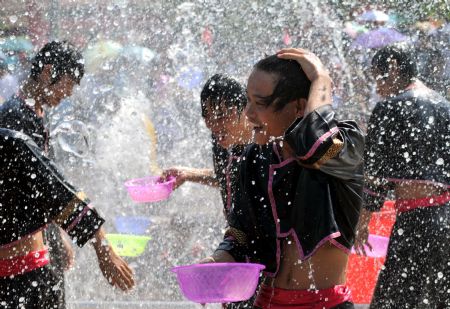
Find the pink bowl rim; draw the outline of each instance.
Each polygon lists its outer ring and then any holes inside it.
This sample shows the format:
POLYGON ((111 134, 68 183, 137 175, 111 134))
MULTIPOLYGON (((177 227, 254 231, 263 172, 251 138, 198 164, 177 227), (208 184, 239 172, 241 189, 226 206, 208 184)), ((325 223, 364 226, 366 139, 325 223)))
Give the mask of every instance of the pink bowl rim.
POLYGON ((376 234, 369 234, 369 238, 373 239, 377 239, 385 241, 388 241, 390 237, 376 234))
MULTIPOLYGON (((161 176, 146 176, 146 177, 130 179, 128 180, 124 183, 125 187, 130 188, 142 187, 144 185, 140 184, 134 184, 134 182, 149 179, 161 179, 161 176)), ((167 181, 161 182, 156 183, 155 185, 163 185, 163 186, 175 183, 176 177, 172 176, 169 176, 167 181)))
POLYGON ((211 263, 195 264, 176 266, 171 268, 171 271, 175 273, 179 270, 187 269, 202 268, 212 268, 217 267, 222 268, 220 267, 239 266, 251 266, 255 268, 259 268, 259 271, 265 269, 265 266, 261 264, 257 263, 240 263, 236 262, 232 263, 230 262, 226 262, 228 263, 211 263))

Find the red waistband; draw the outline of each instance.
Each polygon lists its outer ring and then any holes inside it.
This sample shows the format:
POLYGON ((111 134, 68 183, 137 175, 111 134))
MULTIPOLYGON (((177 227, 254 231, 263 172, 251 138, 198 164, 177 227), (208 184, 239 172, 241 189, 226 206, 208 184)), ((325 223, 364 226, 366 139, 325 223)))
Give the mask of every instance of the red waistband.
POLYGON ((26 273, 38 268, 45 266, 49 263, 48 250, 47 248, 39 251, 33 251, 24 256, 20 256, 11 258, 4 259, 0 259, 0 277, 8 277, 14 275, 18 275, 26 273))
POLYGON ((320 290, 290 290, 278 288, 273 288, 262 283, 256 299, 254 305, 259 308, 264 309, 283 309, 287 308, 294 309, 302 309, 306 308, 313 309, 329 309, 348 301, 351 302, 352 298, 350 289, 344 285, 337 285, 331 288, 320 290))
POLYGON ((422 208, 435 206, 439 206, 445 204, 450 201, 450 192, 448 191, 440 195, 417 199, 397 199, 395 203, 395 207, 399 212, 403 212, 411 210, 418 208, 422 208))

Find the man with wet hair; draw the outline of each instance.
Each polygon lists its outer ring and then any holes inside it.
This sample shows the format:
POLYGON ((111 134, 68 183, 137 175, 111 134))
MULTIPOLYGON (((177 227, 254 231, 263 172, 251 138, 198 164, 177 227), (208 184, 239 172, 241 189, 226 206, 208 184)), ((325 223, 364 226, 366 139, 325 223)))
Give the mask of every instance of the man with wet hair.
MULTIPOLYGON (((183 167, 176 167, 164 171, 164 176, 176 176, 176 186, 181 186, 185 181, 189 181, 219 187, 223 203, 225 216, 226 218, 233 202, 233 198, 237 189, 238 170, 239 160, 244 148, 249 142, 251 138, 251 132, 246 119, 243 113, 247 100, 245 89, 240 83, 233 78, 222 74, 215 74, 206 82, 201 92, 200 99, 202 116, 205 121, 206 125, 212 134, 213 152, 213 159, 214 169, 199 169, 183 167)), ((227 304, 223 306, 228 309, 251 308, 254 298, 247 301, 227 304)))
POLYGON ((419 80, 416 60, 410 46, 398 43, 379 50, 372 59, 372 69, 377 85, 377 92, 385 99, 376 105, 369 120, 365 151, 365 173, 364 208, 359 221, 355 246, 360 253, 365 254, 364 244, 368 244, 368 225, 372 212, 379 211, 387 198, 392 192, 396 199, 397 219, 391 234, 385 265, 380 274, 370 308, 450 308, 450 191, 450 103, 434 91, 427 87, 419 80))
MULTIPOLYGON (((46 156, 49 135, 43 123, 44 113, 44 106, 55 107, 66 97, 70 96, 75 85, 80 83, 84 73, 83 59, 80 53, 68 43, 55 41, 45 45, 37 54, 33 60, 30 74, 17 94, 0 106, 0 160, 2 168, 1 178, 0 207, 0 305, 9 308, 65 308, 62 274, 57 276, 51 266, 54 262, 61 262, 60 258, 52 256, 52 260, 49 265, 48 249, 44 242, 43 230, 49 225, 56 224, 67 233, 78 246, 82 246, 92 238, 93 243, 103 275, 108 279, 109 283, 126 291, 134 285, 132 272, 125 261, 120 258, 105 241, 105 235, 102 226, 104 220, 90 204, 85 195, 68 184, 46 156)), ((53 228, 52 238, 59 235, 58 228, 53 228)))
POLYGON ((201 110, 202 116, 212 135, 214 169, 200 169, 181 167, 176 167, 168 169, 164 172, 164 176, 177 176, 175 185, 177 187, 188 181, 205 184, 220 188, 224 205, 227 205, 227 190, 226 175, 227 171, 233 170, 229 164, 240 156, 244 146, 248 143, 251 137, 251 131, 247 124, 245 117, 242 114, 246 104, 246 98, 245 89, 241 84, 231 77, 221 74, 214 74, 205 84, 200 94, 201 110))

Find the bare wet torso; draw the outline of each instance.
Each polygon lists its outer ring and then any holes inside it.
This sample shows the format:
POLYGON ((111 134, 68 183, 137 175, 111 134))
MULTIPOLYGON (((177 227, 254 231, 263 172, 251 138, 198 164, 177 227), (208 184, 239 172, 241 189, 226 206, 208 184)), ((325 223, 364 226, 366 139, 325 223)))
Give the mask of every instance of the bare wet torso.
POLYGON ((435 196, 441 195, 450 189, 436 184, 423 183, 419 183, 412 181, 403 181, 405 182, 398 183, 395 188, 395 195, 396 199, 417 199, 435 196))
POLYGON ((34 234, 28 236, 22 240, 15 244, 6 248, 0 248, 0 259, 6 259, 21 256, 25 256, 30 252, 43 250, 45 247, 43 238, 43 234, 41 231, 34 234))
POLYGON ((287 240, 283 241, 282 246, 280 269, 277 275, 274 279, 266 279, 266 283, 278 288, 300 290, 313 288, 318 289, 324 289, 332 287, 336 285, 343 285, 346 281, 346 273, 348 258, 347 253, 328 242, 318 249, 312 257, 304 261, 300 260, 298 249, 293 239, 290 235, 287 240))

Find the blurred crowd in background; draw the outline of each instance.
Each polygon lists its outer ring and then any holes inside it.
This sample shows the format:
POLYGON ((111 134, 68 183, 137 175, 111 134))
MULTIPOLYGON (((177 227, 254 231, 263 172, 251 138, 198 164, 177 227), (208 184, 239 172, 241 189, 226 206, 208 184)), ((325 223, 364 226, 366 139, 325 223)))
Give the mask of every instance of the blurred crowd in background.
POLYGON ((334 45, 333 51, 324 56, 335 78, 335 106, 342 104, 349 106, 349 112, 357 115, 363 123, 377 99, 367 67, 375 49, 394 42, 407 41, 415 46, 423 80, 443 95, 449 97, 450 63, 450 29, 447 12, 440 7, 446 1, 424 5, 409 3, 410 10, 406 10, 404 5, 387 5, 339 4, 332 1, 307 2, 303 5, 273 3, 265 5, 261 2, 239 3, 234 9, 190 2, 174 1, 167 3, 154 3, 126 1, 53 1, 44 2, 34 1, 12 2, 1 9, 0 36, 0 103, 13 94, 28 72, 28 62, 35 52, 51 39, 67 39, 84 51, 87 69, 92 79, 88 84, 100 86, 102 95, 111 90, 118 96, 130 80, 145 80, 141 90, 145 92, 158 92, 158 98, 183 95, 184 91, 199 90, 208 76, 217 71, 235 76, 243 81, 254 60, 281 47, 292 46, 309 48, 317 52, 321 45, 334 45), (257 12, 257 17, 266 22, 275 17, 265 35, 261 36, 261 29, 255 29, 258 23, 252 24, 247 21, 239 21, 240 14, 243 19, 251 11, 257 12), (304 12, 311 12, 312 17, 305 21, 304 12), (323 23, 328 24, 323 32, 317 30, 323 23), (283 16, 291 12, 292 16, 283 16))

